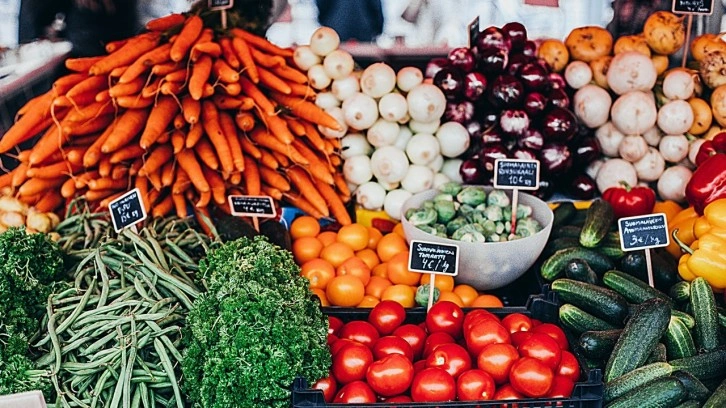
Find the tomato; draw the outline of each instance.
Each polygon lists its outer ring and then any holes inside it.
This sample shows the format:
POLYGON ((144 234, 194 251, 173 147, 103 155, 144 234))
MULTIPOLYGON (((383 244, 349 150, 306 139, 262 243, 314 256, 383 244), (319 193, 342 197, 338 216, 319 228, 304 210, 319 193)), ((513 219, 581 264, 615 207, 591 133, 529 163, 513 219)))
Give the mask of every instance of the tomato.
POLYGON ((391 300, 381 300, 371 311, 368 317, 368 322, 374 326, 381 335, 388 335, 394 332, 394 330, 403 324, 406 317, 406 312, 403 306, 398 302, 391 300))
POLYGON ((405 324, 395 329, 392 335, 400 337, 407 341, 413 350, 414 359, 419 359, 422 355, 427 335, 424 329, 414 324, 405 324))
POLYGON ((557 375, 562 376, 569 378, 573 382, 577 382, 580 377, 580 368, 579 363, 576 357, 571 352, 567 351, 562 351, 561 359, 559 364, 555 371, 557 375))
POLYGON ((532 323, 531 319, 527 316, 521 313, 513 313, 504 317, 501 321, 502 325, 509 330, 510 334, 511 333, 522 331, 529 331, 532 327, 532 323))
POLYGON ((328 283, 325 290, 325 294, 328 301, 331 305, 345 307, 354 307, 360 303, 365 295, 365 287, 362 281, 357 277, 350 275, 342 275, 333 277, 328 283))
POLYGON ((335 379, 341 384, 346 384, 358 380, 364 379, 368 368, 373 361, 373 355, 369 348, 362 344, 356 342, 344 345, 332 358, 332 369, 335 379))
POLYGON ((344 325, 340 330, 338 335, 341 339, 345 339, 345 338, 359 342, 370 348, 380 336, 378 332, 374 326, 366 321, 360 320, 352 320, 344 325))
POLYGON ((478 355, 477 360, 477 367, 491 375, 495 383, 498 385, 508 382, 511 367, 519 358, 519 354, 513 345, 504 343, 497 343, 485 346, 478 355))
POLYGON ((413 361, 414 356, 413 349, 407 341, 400 337, 391 335, 392 336, 384 336, 378 339, 374 344, 372 348, 374 359, 378 360, 390 354, 401 354, 411 361, 413 361))
POLYGON ((403 403, 412 402, 412 400, 409 396, 405 395, 400 395, 388 398, 387 398, 382 402, 387 403, 393 404, 396 403, 403 403))
POLYGON ((411 397, 414 402, 438 402, 455 400, 456 394, 456 383, 453 377, 443 369, 438 367, 426 367, 415 375, 411 387, 411 397))
POLYGON ((421 371, 425 368, 426 368, 426 360, 422 359, 415 361, 413 365, 414 369, 414 374, 415 374, 421 371))
POLYGON ((369 385, 364 382, 357 380, 349 383, 343 386, 338 392, 334 399, 334 403, 376 403, 376 395, 369 385))
POLYGON ((399 354, 391 354, 379 360, 375 361, 370 365, 366 374, 366 381, 377 394, 383 396, 394 396, 405 392, 410 386, 414 376, 414 371, 412 362, 404 356, 399 354))
POLYGON ((575 383, 568 377, 559 375, 555 375, 553 381, 552 387, 547 395, 548 398, 569 398, 572 394, 573 389, 574 391, 575 383))
POLYGON ((546 334, 542 333, 534 333, 533 335, 520 344, 518 348, 519 354, 523 357, 530 357, 535 358, 541 361, 551 369, 554 370, 558 367, 561 359, 562 351, 555 340, 546 334))
POLYGON ((454 343, 449 343, 436 346, 426 359, 426 363, 427 367, 440 367, 444 369, 456 379, 464 371, 471 369, 472 365, 471 358, 465 348, 458 344, 454 343))
POLYGON ((534 333, 530 331, 521 331, 517 332, 511 333, 511 344, 518 348, 520 344, 521 344, 526 340, 530 338, 534 333))
POLYGON ((327 336, 327 344, 329 348, 339 339, 335 334, 329 333, 327 336))
POLYGON ((466 334, 465 337, 467 347, 472 356, 477 356, 486 345, 497 343, 510 343, 511 339, 509 331, 496 320, 489 319, 485 319, 474 323, 466 334))
POLYGON ((328 333, 338 335, 339 330, 344 324, 344 323, 340 318, 333 316, 328 316, 328 322, 329 324, 328 333))
POLYGON ((339 338, 333 342, 330 346, 331 355, 333 356, 338 353, 341 348, 346 345, 354 343, 358 343, 358 342, 348 339, 341 339, 339 338))
POLYGON ((447 333, 443 332, 437 332, 429 335, 428 336, 425 341, 423 353, 422 358, 426 359, 436 347, 442 344, 451 343, 455 343, 455 339, 447 333))
MULTIPOLYGON (((510 384, 504 384, 496 390, 494 397, 495 400, 516 400, 523 399, 524 395, 515 390, 510 384)), ((509 404, 509 408, 518 408, 518 404, 509 404)))
POLYGON ((543 323, 532 328, 532 332, 539 333, 543 333, 547 334, 557 341, 559 347, 563 350, 568 350, 569 348, 567 338, 563 330, 558 326, 554 324, 550 323, 543 323))
POLYGON ((425 322, 428 333, 444 332, 449 334, 455 338, 460 337, 464 319, 464 312, 459 306, 452 302, 446 301, 438 301, 427 311, 425 322))
POLYGON ((335 397, 337 390, 337 383, 331 372, 328 376, 319 380, 313 384, 312 389, 319 389, 323 391, 324 400, 328 403, 332 402, 335 397))
POLYGON ((554 373, 546 364, 539 360, 531 357, 522 357, 513 364, 509 375, 510 383, 514 389, 526 396, 537 398, 547 395, 553 383, 554 373))
POLYGON ((489 400, 493 398, 495 391, 495 385, 494 381, 490 375, 484 371, 479 369, 471 369, 464 372, 458 377, 456 385, 457 389, 457 397, 459 401, 489 400))
POLYGON ((490 319, 499 320, 497 316, 488 311, 484 309, 475 309, 470 311, 465 315, 463 325, 463 330, 465 335, 474 323, 482 319, 490 319))

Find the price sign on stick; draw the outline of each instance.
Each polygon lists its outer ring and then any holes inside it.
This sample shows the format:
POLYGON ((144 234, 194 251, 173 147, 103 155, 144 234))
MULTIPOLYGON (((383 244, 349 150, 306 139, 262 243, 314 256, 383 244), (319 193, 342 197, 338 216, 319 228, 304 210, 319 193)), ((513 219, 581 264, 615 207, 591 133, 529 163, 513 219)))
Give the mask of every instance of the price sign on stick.
POLYGON ((644 249, 646 258, 648 278, 650 286, 654 286, 653 274, 652 270, 650 250, 652 248, 668 246, 669 242, 668 226, 665 214, 661 213, 622 218, 618 220, 618 226, 622 251, 628 251, 644 249))
POLYGON ((435 278, 436 274, 441 274, 454 276, 458 275, 459 256, 459 247, 454 245, 412 240, 409 247, 409 253, 408 268, 412 271, 431 274, 430 285, 430 289, 427 310, 431 308, 433 301, 435 278))
POLYGON ((208 0, 208 6, 210 10, 219 10, 221 13, 221 20, 222 28, 225 29, 227 28, 227 17, 226 10, 233 7, 234 0, 208 0))
POLYGON ((682 60, 682 67, 685 67, 687 60, 689 50, 690 38, 693 22, 693 15, 711 15, 713 12, 714 0, 673 0, 672 5, 672 12, 678 14, 687 14, 687 22, 685 44, 682 60))
POLYGON ((516 230, 516 217, 518 201, 518 190, 538 190, 540 173, 538 160, 508 159, 495 159, 494 176, 494 187, 501 189, 512 189, 512 208, 511 227, 510 234, 514 234, 516 230))
POLYGON ((256 231, 259 231, 258 217, 267 218, 274 218, 277 214, 272 197, 268 196, 228 195, 228 201, 230 206, 231 214, 237 216, 247 216, 252 217, 254 227, 256 231))
POLYGON ((115 231, 118 232, 129 226, 135 229, 135 224, 146 219, 147 215, 139 189, 135 188, 114 200, 109 203, 109 210, 111 214, 112 221, 115 231))

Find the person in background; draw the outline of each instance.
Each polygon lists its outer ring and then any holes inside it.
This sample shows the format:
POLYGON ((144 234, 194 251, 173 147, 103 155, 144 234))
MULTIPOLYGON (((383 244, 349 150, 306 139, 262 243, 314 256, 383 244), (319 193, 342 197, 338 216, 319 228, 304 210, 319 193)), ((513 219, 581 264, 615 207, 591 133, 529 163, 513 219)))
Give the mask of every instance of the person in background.
POLYGON ((382 33, 384 20, 381 0, 316 0, 316 4, 318 9, 318 21, 321 25, 331 27, 339 34, 341 41, 357 40, 363 42, 371 42, 382 33))
POLYGON ((608 24, 607 28, 615 39, 620 36, 636 34, 642 32, 646 19, 653 13, 660 10, 671 10, 672 4, 672 0, 614 0, 612 5, 614 14, 612 21, 608 24))

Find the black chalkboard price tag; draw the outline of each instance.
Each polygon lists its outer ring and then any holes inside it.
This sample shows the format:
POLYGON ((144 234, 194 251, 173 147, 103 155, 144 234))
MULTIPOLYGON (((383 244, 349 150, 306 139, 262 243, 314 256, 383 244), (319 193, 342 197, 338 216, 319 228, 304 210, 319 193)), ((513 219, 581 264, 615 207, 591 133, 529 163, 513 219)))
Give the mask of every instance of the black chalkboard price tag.
POLYGON ((109 203, 109 210, 111 214, 112 221, 115 231, 118 232, 125 228, 145 219, 147 215, 139 189, 136 188, 131 190, 109 203))
POLYGON ((494 176, 494 188, 529 190, 535 190, 539 188, 539 180, 540 176, 539 165, 539 160, 507 159, 498 159, 495 161, 494 176))
POLYGON ((668 227, 665 214, 661 213, 622 218, 618 220, 618 224, 621 241, 621 250, 628 251, 667 246, 669 243, 668 227))
POLYGON ((266 218, 271 218, 276 216, 276 211, 272 197, 268 196, 231 195, 227 197, 228 199, 232 215, 239 216, 246 216, 266 218))
POLYGON ((208 5, 209 9, 214 10, 225 10, 231 8, 233 5, 233 0, 209 0, 208 5))
POLYGON ((672 12, 680 14, 703 15, 712 15, 714 8, 714 0, 673 0, 672 7, 672 12))
POLYGON ((473 47, 475 44, 476 38, 479 34, 480 30, 480 23, 479 16, 477 16, 470 22, 468 26, 469 40, 469 47, 473 47))
POLYGON ((459 253, 459 247, 454 245, 412 240, 410 244, 409 259, 409 270, 424 273, 438 274, 454 276, 458 275, 459 253))

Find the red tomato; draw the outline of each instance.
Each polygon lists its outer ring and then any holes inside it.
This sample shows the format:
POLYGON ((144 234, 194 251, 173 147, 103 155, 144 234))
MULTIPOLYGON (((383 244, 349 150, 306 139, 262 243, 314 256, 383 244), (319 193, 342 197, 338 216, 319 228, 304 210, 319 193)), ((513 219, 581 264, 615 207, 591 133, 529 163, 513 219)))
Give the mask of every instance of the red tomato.
POLYGON ((333 403, 376 403, 376 397, 374 392, 369 385, 362 381, 354 381, 343 386, 338 392, 334 399, 333 403))
POLYGON ((454 378, 442 368, 436 367, 427 367, 415 375, 411 387, 411 397, 414 402, 441 402, 454 400, 456 396, 456 384, 454 378))
POLYGON ((313 384, 312 389, 319 389, 323 391, 324 399, 327 403, 331 403, 335 397, 337 390, 337 383, 333 376, 331 372, 328 376, 319 380, 313 384))
POLYGON ((447 333, 443 332, 435 332, 437 333, 432 333, 426 337, 422 358, 425 359, 429 356, 433 349, 439 345, 449 343, 455 343, 455 339, 447 333))
POLYGON ((461 337, 462 328, 464 317, 464 311, 456 304, 449 301, 439 301, 432 306, 427 312, 425 321, 427 330, 430 334, 438 332, 445 332, 455 338, 461 337))
POLYGON ((394 330, 393 335, 400 337, 407 341, 410 344, 414 354, 414 359, 419 359, 422 355, 427 335, 424 329, 415 324, 405 324, 394 330))
POLYGON ((511 339, 509 331, 496 320, 486 319, 474 323, 471 327, 469 331, 465 336, 467 347, 472 356, 477 356, 486 345, 497 343, 510 343, 511 339))
POLYGON ((405 392, 410 386, 414 376, 413 365, 409 359, 400 354, 390 354, 382 359, 373 362, 368 369, 366 376, 366 381, 377 394, 383 396, 394 396, 405 392))
POLYGON ((571 352, 567 351, 562 351, 561 359, 559 364, 555 372, 557 375, 566 377, 570 379, 573 383, 578 381, 580 377, 580 368, 579 363, 576 357, 571 352))
POLYGON ((328 333, 338 335, 338 332, 340 328, 344 325, 344 323, 340 318, 333 316, 328 316, 328 322, 329 324, 328 333))
POLYGON ((487 319, 491 319, 499 321, 498 317, 492 313, 485 309, 474 309, 465 314, 463 326, 463 331, 465 335, 474 323, 480 320, 487 319))
POLYGON ((342 347, 346 345, 355 343, 359 344, 361 344, 353 340, 347 339, 341 339, 339 338, 333 342, 330 346, 331 356, 335 356, 342 347))
POLYGON ((537 398, 547 395, 552 385, 554 376, 553 371, 541 361, 537 359, 529 357, 522 357, 513 364, 510 373, 510 383, 514 389, 526 396, 537 398))
POLYGON ((380 334, 374 326, 366 321, 358 320, 354 320, 345 324, 340 330, 338 336, 342 339, 350 339, 359 342, 370 348, 380 336, 380 334))
POLYGON ((398 302, 391 300, 383 300, 376 304, 370 312, 368 318, 368 322, 372 324, 378 331, 382 335, 389 335, 404 322, 406 316, 406 312, 403 306, 398 302))
POLYGON ((403 355, 411 361, 413 361, 413 350, 408 342, 400 337, 391 335, 392 336, 385 336, 378 339, 374 344, 372 348, 374 359, 379 360, 388 355, 393 354, 399 354, 403 355))
POLYGON ((529 331, 532 327, 532 323, 531 319, 527 316, 521 313, 513 313, 504 317, 501 321, 502 325, 509 330, 510 334, 511 333, 522 331, 529 331))
POLYGON ((425 368, 426 368, 426 360, 422 359, 415 361, 413 365, 414 369, 414 374, 415 374, 421 371, 425 368))
POLYGON ((335 378, 340 384, 346 384, 358 380, 364 379, 368 368, 373 361, 373 355, 369 348, 362 344, 353 342, 355 343, 345 345, 333 356, 332 363, 332 371, 335 378))
POLYGON ((511 333, 511 344, 517 347, 534 334, 532 331, 521 331, 517 332, 511 333))
POLYGON ((479 369, 471 369, 464 372, 458 377, 456 385, 457 387, 457 397, 459 401, 489 400, 494 397, 495 389, 495 385, 494 381, 490 375, 484 371, 479 369))
POLYGON ((462 372, 471 369, 472 365, 471 358, 465 348, 458 344, 454 343, 449 343, 436 346, 426 359, 426 367, 440 367, 444 369, 456 379, 462 372))
POLYGON ((491 375, 495 383, 498 385, 508 382, 509 378, 509 374, 511 367, 519 358, 519 354, 513 345, 504 343, 496 343, 485 346, 479 354, 477 358, 477 367, 491 375))
POLYGON ((532 332, 539 333, 543 333, 547 334, 557 341, 559 347, 563 350, 568 350, 569 348, 567 338, 564 332, 561 328, 554 324, 550 323, 543 323, 539 325, 532 328, 532 332))
MULTIPOLYGON (((494 397, 495 400, 517 400, 525 398, 522 394, 518 392, 509 384, 504 384, 496 390, 494 397)), ((509 408, 518 408, 518 404, 509 404, 509 408)))
POLYGON ((562 351, 555 340, 546 334, 542 333, 534 333, 533 335, 520 344, 518 348, 519 354, 523 357, 530 357, 535 358, 541 361, 551 369, 554 370, 558 367, 561 359, 562 351))
POLYGON ((383 402, 392 404, 395 403, 403 403, 412 402, 412 400, 409 396, 405 395, 399 395, 397 396, 391 397, 384 400, 383 402))
POLYGON ((547 396, 549 398, 569 398, 572 394, 575 384, 570 378, 563 376, 559 375, 555 375, 554 377, 552 386, 547 396))
POLYGON ((327 344, 329 348, 339 339, 335 334, 329 333, 328 332, 327 339, 327 344))

